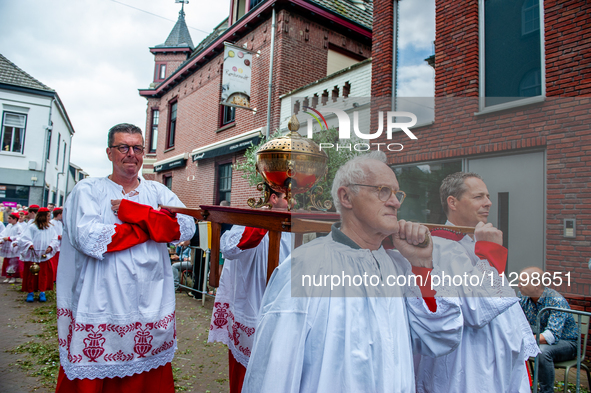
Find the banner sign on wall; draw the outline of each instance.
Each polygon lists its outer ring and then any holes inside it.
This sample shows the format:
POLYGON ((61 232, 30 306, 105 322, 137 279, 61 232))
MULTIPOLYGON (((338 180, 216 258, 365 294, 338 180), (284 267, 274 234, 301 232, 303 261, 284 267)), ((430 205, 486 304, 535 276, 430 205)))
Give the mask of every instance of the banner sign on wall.
POLYGON ((241 108, 250 109, 251 72, 252 58, 252 53, 241 48, 227 43, 225 43, 223 71, 222 86, 222 105, 224 105, 241 108))

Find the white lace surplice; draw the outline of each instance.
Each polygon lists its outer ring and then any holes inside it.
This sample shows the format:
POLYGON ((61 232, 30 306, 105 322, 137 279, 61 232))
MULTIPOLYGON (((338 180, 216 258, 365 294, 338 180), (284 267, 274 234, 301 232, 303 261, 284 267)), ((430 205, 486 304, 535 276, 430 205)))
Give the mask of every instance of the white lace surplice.
POLYGON ((19 238, 18 240, 19 248, 21 251, 20 260, 28 262, 45 262, 55 255, 58 244, 58 239, 52 225, 45 229, 41 230, 34 224, 27 227, 19 238), (52 247, 51 252, 47 253, 45 252, 48 247, 52 247), (33 249, 29 248, 33 245, 33 249))
MULTIPOLYGON (((213 309, 208 342, 222 342, 228 346, 236 360, 246 367, 251 353, 258 313, 266 286, 267 274, 269 238, 267 233, 256 247, 250 249, 242 250, 237 247, 245 230, 244 226, 234 225, 231 230, 225 232, 220 241, 220 250, 225 258, 224 265, 213 309)), ((279 262, 284 261, 291 252, 292 238, 291 233, 283 232, 281 238, 279 262)))
MULTIPOLYGON (((142 180, 138 188, 125 196, 122 187, 107 178, 89 178, 78 183, 66 202, 63 215, 64 226, 57 280, 57 306, 60 360, 68 379, 124 377, 157 368, 171 361, 176 347, 174 290, 169 255, 165 244, 148 241, 123 251, 106 253, 117 223, 122 223, 111 211, 111 200, 123 198, 156 208, 160 205, 184 206, 177 196, 160 183, 142 180)), ((182 241, 190 239, 195 231, 194 219, 177 213, 182 241)))
POLYGON ((525 362, 531 356, 536 356, 539 351, 529 324, 506 278, 502 279, 488 261, 480 259, 474 252, 475 243, 468 235, 458 242, 434 236, 434 266, 433 275, 443 272, 447 275, 463 276, 464 272, 485 279, 483 284, 476 286, 471 285, 454 287, 460 297, 464 326, 462 340, 458 349, 445 356, 434 358, 424 356, 416 359, 417 392, 481 392, 485 393, 510 392, 531 392, 525 362))
POLYGON ((437 297, 437 309, 434 314, 428 309, 417 288, 390 288, 387 294, 379 283, 374 287, 352 286, 355 297, 292 297, 292 277, 297 280, 301 273, 313 275, 341 275, 344 271, 353 276, 374 275, 383 278, 411 275, 411 265, 396 251, 356 249, 335 241, 332 235, 317 239, 297 249, 275 270, 264 295, 252 353, 244 380, 243 393, 280 392, 284 393, 309 392, 349 392, 414 393, 413 351, 437 355, 448 353, 458 344, 462 333, 462 320, 459 306, 455 300, 437 297), (299 266, 310 262, 305 268, 299 266))
POLYGON ((26 227, 19 223, 15 224, 11 224, 7 225, 0 235, 0 238, 8 237, 11 239, 3 242, 0 249, 0 256, 7 258, 14 258, 20 256, 19 248, 12 245, 14 244, 18 244, 17 241, 26 227))

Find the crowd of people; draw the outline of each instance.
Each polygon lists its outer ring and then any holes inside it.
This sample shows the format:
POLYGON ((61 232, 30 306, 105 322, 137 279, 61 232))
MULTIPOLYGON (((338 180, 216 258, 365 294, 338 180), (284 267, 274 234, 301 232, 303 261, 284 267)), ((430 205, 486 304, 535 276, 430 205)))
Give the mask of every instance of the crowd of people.
MULTIPOLYGON (((532 330, 539 311, 547 305, 569 308, 562 295, 534 280, 524 280, 525 275, 544 274, 537 266, 524 269, 517 296, 504 275, 508 258, 501 231, 487 221, 492 203, 484 180, 478 174, 457 172, 448 176, 440 186, 441 205, 447 217, 446 228, 431 231, 424 225, 398 219, 397 213, 406 197, 381 151, 355 157, 338 169, 332 187, 332 198, 342 221, 334 224, 329 232, 295 249, 291 233, 281 234, 279 264, 267 282, 269 236, 267 230, 236 225, 226 230, 219 243, 224 262, 212 313, 209 340, 227 344, 231 392, 531 392, 528 360, 541 354, 540 385, 543 392, 553 391, 553 362, 576 356, 577 329, 571 314, 552 311, 542 319, 540 347, 532 330), (476 285, 467 280, 445 284, 444 273, 459 277, 487 277, 476 285), (468 234, 453 230, 455 226, 475 228, 468 234)), ((62 209, 36 206, 6 212, 8 224, 1 232, 2 275, 11 283, 20 278, 29 303, 38 290, 40 302, 56 280, 60 368, 56 392, 121 392, 162 393, 175 392, 171 364, 176 348, 175 295, 181 271, 191 268, 189 246, 197 228, 193 217, 172 213, 163 206, 185 207, 178 197, 161 183, 144 180, 139 174, 143 162, 144 142, 141 130, 132 124, 118 124, 108 131, 106 152, 114 170, 105 178, 87 178, 77 184, 62 209), (176 245, 178 258, 171 261, 168 244, 176 245)), ((269 204, 276 209, 286 208, 285 195, 273 191, 269 204)))
POLYGON ((17 209, 3 208, 3 214, 7 221, 0 233, 0 255, 3 259, 2 266, 2 275, 5 283, 14 284, 21 284, 22 291, 27 293, 26 302, 34 302, 36 292, 40 302, 47 302, 45 291, 53 290, 56 279, 62 231, 62 208, 49 203, 46 208, 34 204, 27 207, 17 206, 17 209))

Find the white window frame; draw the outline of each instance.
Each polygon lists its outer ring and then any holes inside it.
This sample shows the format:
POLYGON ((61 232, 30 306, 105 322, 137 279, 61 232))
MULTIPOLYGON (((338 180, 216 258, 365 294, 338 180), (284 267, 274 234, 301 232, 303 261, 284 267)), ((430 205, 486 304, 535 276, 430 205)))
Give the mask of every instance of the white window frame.
POLYGON ((24 154, 24 151, 26 132, 28 118, 28 114, 9 111, 4 110, 2 113, 1 123, 0 138, 0 142, 2 145, 0 149, 3 153, 24 154), (14 131, 15 127, 10 126, 13 130, 10 147, 9 151, 5 151, 3 146, 5 130, 6 126, 5 121, 6 114, 10 114, 20 116, 24 116, 25 120, 24 121, 24 127, 20 128, 15 128, 21 130, 21 147, 20 151, 16 152, 12 150, 14 143, 14 131))
POLYGON ((474 114, 476 116, 493 112, 509 109, 541 102, 545 101, 546 95, 545 49, 545 26, 543 0, 539 0, 540 22, 540 56, 541 65, 540 69, 541 75, 541 95, 532 97, 522 98, 518 98, 510 102, 489 106, 485 106, 486 101, 485 94, 485 26, 484 22, 485 18, 485 0, 479 0, 479 111, 474 114))

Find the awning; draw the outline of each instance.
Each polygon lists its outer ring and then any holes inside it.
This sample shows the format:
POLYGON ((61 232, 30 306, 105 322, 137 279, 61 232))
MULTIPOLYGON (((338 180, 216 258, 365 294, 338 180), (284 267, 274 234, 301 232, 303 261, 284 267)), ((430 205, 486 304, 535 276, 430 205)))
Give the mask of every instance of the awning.
POLYGON ((193 162, 204 159, 211 158, 244 150, 253 145, 257 145, 260 141, 261 137, 261 129, 256 129, 219 142, 214 143, 200 148, 195 149, 191 152, 192 160, 193 162))
POLYGON ((182 153, 182 154, 175 156, 169 158, 164 160, 158 161, 154 163, 154 171, 159 172, 185 166, 188 158, 188 153, 182 153))

